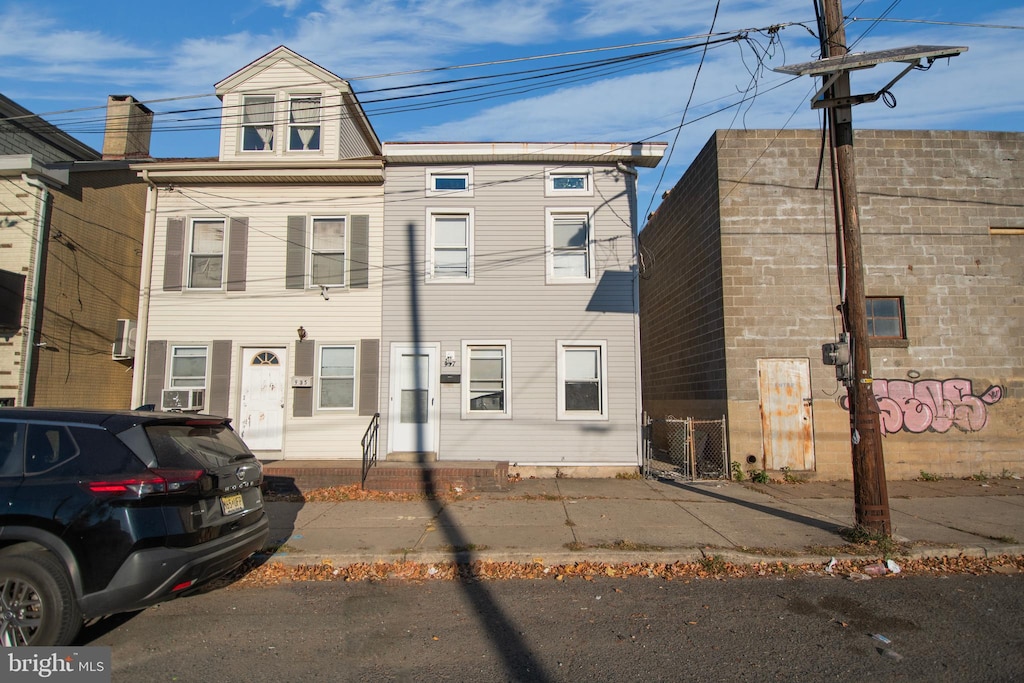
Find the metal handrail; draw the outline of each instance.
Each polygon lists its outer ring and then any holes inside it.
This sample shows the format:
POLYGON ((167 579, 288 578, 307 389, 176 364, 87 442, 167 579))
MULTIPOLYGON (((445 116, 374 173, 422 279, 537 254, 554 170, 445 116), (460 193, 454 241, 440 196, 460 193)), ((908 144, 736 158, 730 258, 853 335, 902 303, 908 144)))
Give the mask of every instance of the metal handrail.
POLYGON ((380 418, 380 413, 375 413, 370 423, 361 440, 362 452, 362 465, 361 488, 365 488, 365 482, 369 472, 370 468, 376 465, 378 452, 378 434, 380 418))

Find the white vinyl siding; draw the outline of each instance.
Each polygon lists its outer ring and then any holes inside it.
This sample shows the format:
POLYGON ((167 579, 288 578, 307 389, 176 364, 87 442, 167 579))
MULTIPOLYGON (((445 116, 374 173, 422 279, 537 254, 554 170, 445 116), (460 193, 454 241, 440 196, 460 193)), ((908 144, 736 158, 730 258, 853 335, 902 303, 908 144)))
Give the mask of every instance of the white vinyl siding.
POLYGON ((511 343, 507 340, 503 341, 472 341, 463 343, 462 365, 465 374, 462 380, 463 393, 462 398, 462 418, 511 418, 511 385, 509 357, 511 343))
POLYGON ((548 209, 547 214, 547 276, 549 282, 588 282, 593 280, 592 215, 587 209, 548 209))
POLYGON ((224 253, 225 221, 221 219, 197 219, 192 221, 189 239, 188 268, 188 288, 193 289, 218 289, 222 288, 224 253))
POLYGON ((428 265, 427 276, 428 281, 471 282, 473 277, 472 259, 473 255, 473 211, 467 210, 441 211, 433 210, 428 213, 427 224, 428 265))
MULTIPOLYGON (((636 466, 639 456, 639 407, 632 283, 633 256, 628 195, 623 192, 624 177, 611 167, 594 172, 594 200, 544 198, 546 163, 475 165, 473 200, 451 199, 452 208, 473 208, 473 286, 422 285, 426 270, 426 224, 431 210, 445 209, 446 199, 423 197, 426 170, 447 170, 456 164, 442 165, 394 165, 388 168, 387 196, 422 197, 420 201, 388 202, 384 232, 385 274, 382 348, 414 342, 439 343, 441 362, 455 361, 439 368, 438 375, 458 374, 460 384, 440 384, 438 459, 443 461, 504 460, 524 466, 636 466), (556 341, 560 340, 601 340, 607 343, 605 421, 558 420, 556 341), (566 286, 547 284, 545 247, 547 211, 584 209, 592 216, 593 250, 593 281, 566 286), (511 417, 465 415, 470 369, 462 354, 467 343, 497 344, 509 343, 506 405, 511 417), (616 285, 607 290, 595 284, 609 273, 616 285)), ((393 369, 384 364, 380 386, 389 388, 393 369)), ((385 401, 381 432, 386 434, 391 417, 385 401)))

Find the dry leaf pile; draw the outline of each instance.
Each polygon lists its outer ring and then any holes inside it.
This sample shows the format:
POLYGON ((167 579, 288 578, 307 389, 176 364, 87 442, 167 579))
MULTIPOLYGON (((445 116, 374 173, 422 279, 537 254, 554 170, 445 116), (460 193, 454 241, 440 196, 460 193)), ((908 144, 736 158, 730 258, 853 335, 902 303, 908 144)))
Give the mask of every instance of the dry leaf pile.
MULTIPOLYGON (((724 579, 766 576, 810 576, 859 577, 863 568, 872 563, 864 560, 838 560, 827 573, 825 564, 791 564, 779 561, 744 564, 726 562, 716 557, 696 562, 654 563, 621 563, 579 562, 549 566, 539 561, 527 563, 487 561, 483 560, 467 563, 373 562, 335 566, 329 562, 289 566, 279 562, 248 563, 234 575, 234 585, 249 587, 275 585, 285 582, 324 581, 469 581, 522 579, 566 581, 572 579, 590 581, 600 577, 617 578, 639 577, 665 580, 724 579)), ((900 573, 873 577, 883 580, 909 575, 966 574, 1024 574, 1024 556, 1002 556, 991 558, 956 556, 915 560, 899 559, 900 573)))

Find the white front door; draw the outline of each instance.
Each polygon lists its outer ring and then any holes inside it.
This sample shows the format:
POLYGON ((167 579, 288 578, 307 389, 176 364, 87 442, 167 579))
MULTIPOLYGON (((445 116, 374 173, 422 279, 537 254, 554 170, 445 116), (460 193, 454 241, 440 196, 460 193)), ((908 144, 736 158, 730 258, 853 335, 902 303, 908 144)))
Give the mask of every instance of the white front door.
POLYGON ((241 349, 242 362, 239 422, 237 428, 239 434, 252 451, 282 450, 284 407, 286 392, 285 383, 286 365, 285 348, 250 347, 241 349))
POLYGON ((438 389, 437 360, 439 351, 437 345, 393 345, 391 353, 391 385, 389 411, 390 452, 407 452, 424 453, 437 451, 437 398, 438 389))

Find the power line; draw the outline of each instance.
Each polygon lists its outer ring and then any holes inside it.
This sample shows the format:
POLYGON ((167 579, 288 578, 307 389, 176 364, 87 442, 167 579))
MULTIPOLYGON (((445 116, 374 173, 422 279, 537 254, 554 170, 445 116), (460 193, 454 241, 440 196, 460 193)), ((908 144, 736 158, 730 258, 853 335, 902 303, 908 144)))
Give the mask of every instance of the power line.
POLYGON ((969 28, 999 29, 1014 30, 1024 30, 1024 26, 992 24, 964 22, 957 22, 930 20, 910 19, 899 19, 884 17, 878 18, 847 17, 847 21, 851 23, 864 21, 894 23, 913 23, 931 25, 964 27, 969 28))

